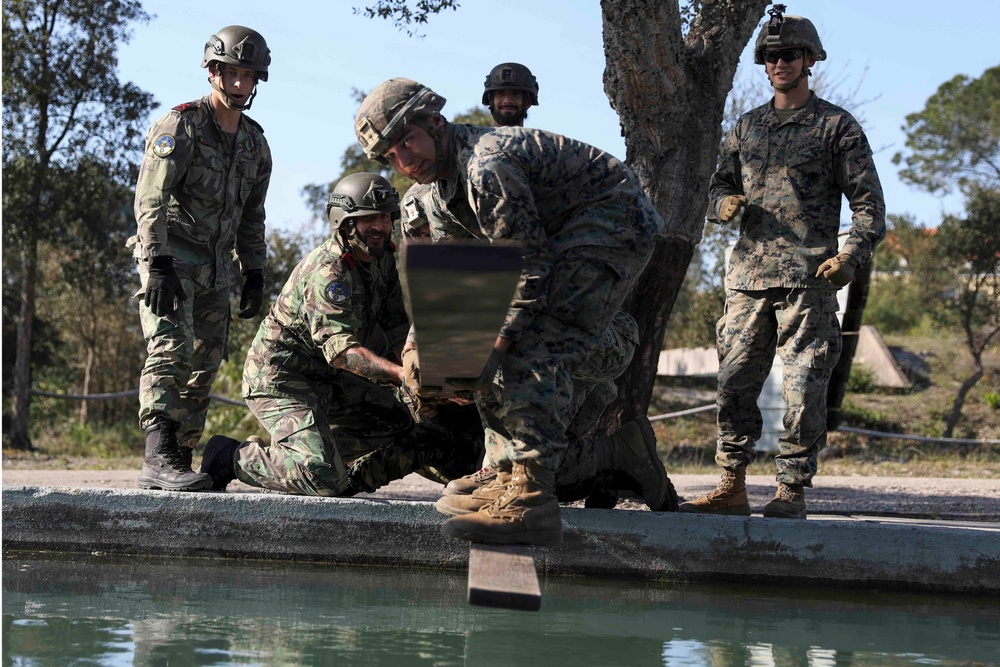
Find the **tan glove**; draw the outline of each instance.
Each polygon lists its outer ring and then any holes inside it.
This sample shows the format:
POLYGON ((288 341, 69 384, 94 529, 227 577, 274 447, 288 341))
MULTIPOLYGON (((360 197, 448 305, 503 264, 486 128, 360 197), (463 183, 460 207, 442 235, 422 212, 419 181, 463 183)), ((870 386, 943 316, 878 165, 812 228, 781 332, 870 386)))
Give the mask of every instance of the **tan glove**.
POLYGON ((742 195, 731 195, 724 198, 720 207, 719 216, 720 221, 726 223, 733 222, 738 224, 740 221, 748 203, 748 199, 742 195))
POLYGON ((816 277, 822 277, 826 279, 835 286, 839 288, 845 286, 853 280, 858 263, 852 256, 846 253, 841 253, 836 256, 828 259, 820 265, 816 273, 816 277))
POLYGON ((414 397, 418 396, 420 389, 420 382, 419 361, 416 347, 410 347, 403 350, 401 359, 404 372, 404 388, 408 394, 414 397))

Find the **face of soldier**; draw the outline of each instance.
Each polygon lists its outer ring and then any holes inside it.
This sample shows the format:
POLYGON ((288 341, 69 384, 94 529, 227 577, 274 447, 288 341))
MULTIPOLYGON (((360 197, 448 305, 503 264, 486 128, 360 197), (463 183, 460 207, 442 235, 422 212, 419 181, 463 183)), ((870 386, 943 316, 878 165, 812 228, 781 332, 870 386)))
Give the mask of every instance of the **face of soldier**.
POLYGON ((795 88, 805 70, 815 63, 815 59, 804 49, 800 47, 784 47, 775 49, 769 49, 765 51, 765 66, 768 77, 774 89, 781 92, 785 92, 795 88))
POLYGON ((392 227, 392 221, 389 214, 381 213, 375 213, 370 215, 362 216, 355 218, 355 232, 359 240, 376 255, 381 253, 390 243, 392 227))
POLYGON ((527 109, 526 100, 527 95, 522 91, 505 89, 494 91, 492 101, 491 112, 498 124, 504 126, 520 126, 526 116, 527 109))
POLYGON ((225 105, 230 108, 241 109, 246 105, 257 83, 257 72, 252 69, 221 62, 213 73, 216 80, 212 83, 217 83, 221 89, 221 93, 216 89, 216 94, 225 105))
MULTIPOLYGON (((392 145, 383 157, 387 160, 394 170, 412 179, 421 184, 430 184, 444 175, 438 174, 437 147, 434 140, 426 130, 419 126, 411 124, 398 142, 392 145)), ((434 116, 429 121, 440 128, 444 120, 439 116, 434 116)))

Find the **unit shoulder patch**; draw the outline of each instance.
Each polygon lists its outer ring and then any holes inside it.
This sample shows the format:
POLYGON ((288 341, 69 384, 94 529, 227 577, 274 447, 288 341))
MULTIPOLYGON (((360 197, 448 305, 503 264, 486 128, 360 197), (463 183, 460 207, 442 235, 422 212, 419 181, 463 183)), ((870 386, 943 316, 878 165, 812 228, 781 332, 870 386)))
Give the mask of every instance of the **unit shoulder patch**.
POLYGON ((342 305, 348 301, 350 296, 350 289, 344 282, 333 281, 328 284, 324 291, 325 298, 331 303, 338 306, 342 305))
POLYGON ((175 137, 171 134, 164 133, 156 137, 152 144, 152 152, 159 157, 166 157, 172 153, 176 147, 176 142, 175 137))

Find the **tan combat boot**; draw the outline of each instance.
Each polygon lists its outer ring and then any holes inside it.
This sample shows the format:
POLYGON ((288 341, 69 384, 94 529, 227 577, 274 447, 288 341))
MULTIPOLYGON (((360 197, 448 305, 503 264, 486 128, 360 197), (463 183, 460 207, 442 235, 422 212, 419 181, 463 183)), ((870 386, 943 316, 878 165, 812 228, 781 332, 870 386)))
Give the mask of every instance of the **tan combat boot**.
POLYGON ((739 467, 734 470, 724 469, 720 481, 715 489, 704 496, 689 502, 682 503, 679 508, 680 512, 746 516, 751 516, 751 509, 747 498, 745 481, 746 473, 745 467, 739 467))
POLYGON ((562 543, 562 530, 560 508, 554 492, 555 473, 531 461, 514 463, 511 479, 504 492, 494 501, 475 512, 450 518, 441 526, 441 531, 445 536, 477 542, 497 544, 526 544, 538 546, 553 546, 562 543))
POLYGON ((612 472, 614 487, 629 489, 644 500, 652 511, 678 511, 677 495, 656 450, 656 437, 649 420, 643 415, 620 428, 609 437, 598 439, 594 442, 601 472, 612 472))
POLYGON ((806 519, 806 511, 804 486, 779 483, 775 497, 764 507, 763 516, 773 518, 783 518, 806 519))
POLYGON ((443 495, 467 495, 493 482, 496 478, 498 473, 501 469, 500 466, 490 464, 486 466, 474 473, 460 477, 450 481, 444 488, 443 495))
POLYGON ((492 477, 491 481, 481 486, 474 488, 471 492, 464 494, 454 493, 448 494, 446 488, 445 493, 437 502, 435 506, 438 512, 452 516, 463 515, 478 511, 483 507, 493 502, 504 492, 512 477, 512 473, 498 468, 493 469, 497 472, 492 477))

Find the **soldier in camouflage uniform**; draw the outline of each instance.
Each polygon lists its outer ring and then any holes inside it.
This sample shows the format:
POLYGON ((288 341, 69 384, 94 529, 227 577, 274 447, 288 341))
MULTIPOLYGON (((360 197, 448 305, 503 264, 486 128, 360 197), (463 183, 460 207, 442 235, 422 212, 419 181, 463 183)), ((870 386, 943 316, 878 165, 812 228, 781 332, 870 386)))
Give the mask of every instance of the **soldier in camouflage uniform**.
MULTIPOLYGON (((522 127, 529 108, 538 104, 539 87, 536 79, 528 68, 518 63, 503 63, 494 67, 485 79, 482 104, 488 107, 497 127, 522 127)), ((440 203, 434 199, 434 190, 430 185, 414 183, 404 196, 402 206, 404 212, 402 226, 406 238, 460 238, 466 235, 481 237, 479 230, 464 230, 458 223, 451 220, 440 203), (436 224, 437 230, 432 228, 425 210, 429 211, 436 224)))
POLYGON ((424 420, 417 424, 396 391, 403 383, 403 366, 369 348, 379 329, 395 359, 399 360, 409 327, 390 234, 399 215, 399 196, 386 179, 374 173, 355 173, 340 179, 329 198, 328 212, 333 234, 304 258, 293 271, 260 328, 247 354, 242 389, 251 411, 272 436, 270 445, 256 439, 242 443, 224 436, 213 436, 206 448, 201 471, 211 476, 214 489, 223 489, 235 478, 256 487, 300 495, 343 496, 362 491, 369 492, 419 469, 432 466, 450 478, 473 471, 482 457, 482 446, 424 420))
MULTIPOLYGON (((600 344, 623 300, 648 261, 663 222, 632 171, 620 161, 594 147, 549 132, 519 128, 486 128, 449 123, 439 114, 445 99, 415 81, 393 78, 376 87, 363 102, 355 123, 357 138, 370 157, 381 160, 420 183, 433 185, 448 211, 467 229, 478 229, 488 239, 513 239, 526 242, 525 268, 484 377, 489 384, 498 370, 503 383, 493 382, 475 396, 485 428, 497 431, 507 440, 504 462, 511 470, 484 489, 495 488, 495 498, 476 512, 448 519, 441 531, 451 537, 496 543, 559 544, 562 536, 559 506, 555 494, 555 472, 566 452, 574 395, 574 376, 600 344)), ((653 431, 633 422, 615 443, 649 453, 649 438, 655 455, 653 431)), ((656 463, 666 487, 666 476, 657 458, 656 463)))
POLYGON ((805 492, 817 470, 817 455, 826 443, 826 400, 828 384, 842 348, 836 291, 853 280, 855 270, 868 262, 885 233, 883 195, 869 143, 858 122, 847 112, 817 97, 808 87, 809 66, 827 57, 813 24, 803 17, 782 16, 783 7, 777 5, 755 41, 755 63, 764 64, 775 94, 772 101, 743 115, 727 137, 721 162, 710 183, 708 217, 711 222, 738 224, 741 232, 728 266, 725 311, 717 326, 719 360, 717 463, 725 469, 717 488, 705 496, 681 505, 682 512, 751 515, 745 488, 746 466, 755 461, 754 444, 761 435, 762 419, 756 402, 777 350, 783 364, 783 392, 787 407, 776 461, 778 492, 763 510, 767 517, 805 518, 805 492), (854 220, 845 245, 837 251, 841 198, 847 196, 854 220))
POLYGON ((261 127, 242 112, 249 109, 259 80, 267 81, 270 52, 261 34, 242 26, 227 26, 208 40, 201 65, 208 69, 211 95, 174 108, 152 126, 147 136, 145 155, 137 181, 134 210, 139 233, 130 239, 142 286, 138 294, 142 328, 147 344, 147 358, 141 374, 139 423, 146 433, 145 459, 139 478, 139 487, 197 491, 211 486, 211 479, 191 469, 192 451, 203 433, 212 383, 226 354, 232 285, 236 282, 234 253, 243 277, 240 318, 253 318, 263 301, 263 271, 266 257, 264 204, 272 169, 271 153, 261 127))

